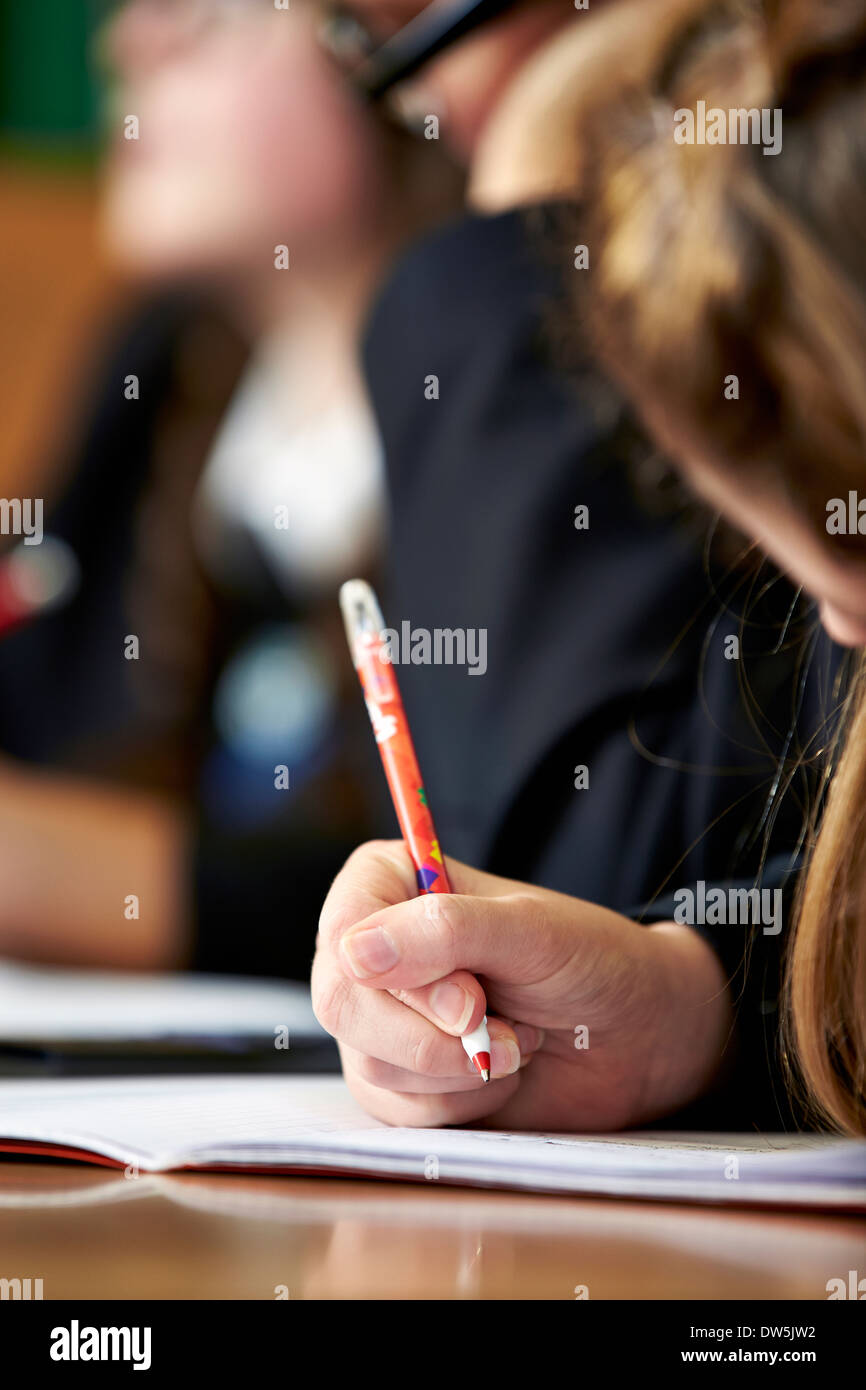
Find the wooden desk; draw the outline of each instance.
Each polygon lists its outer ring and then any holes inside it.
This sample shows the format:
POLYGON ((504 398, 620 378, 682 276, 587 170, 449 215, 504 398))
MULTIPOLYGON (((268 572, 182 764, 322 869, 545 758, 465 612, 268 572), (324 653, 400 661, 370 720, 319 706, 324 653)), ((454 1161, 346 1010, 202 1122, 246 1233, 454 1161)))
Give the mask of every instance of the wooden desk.
POLYGON ((274 1299, 277 1286, 287 1286, 290 1298, 574 1299, 575 1286, 586 1285, 591 1299, 826 1299, 826 1280, 866 1268, 866 1218, 751 1212, 644 1203, 536 1196, 375 1182, 208 1175, 126 1178, 121 1173, 71 1165, 5 1162, 0 1163, 0 1277, 42 1278, 44 1298, 274 1299))

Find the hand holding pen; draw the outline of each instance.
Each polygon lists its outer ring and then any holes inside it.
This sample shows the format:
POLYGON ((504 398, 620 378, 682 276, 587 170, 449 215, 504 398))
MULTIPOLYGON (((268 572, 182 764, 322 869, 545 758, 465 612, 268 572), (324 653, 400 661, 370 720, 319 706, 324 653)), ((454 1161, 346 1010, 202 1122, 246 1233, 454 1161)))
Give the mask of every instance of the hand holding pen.
MULTIPOLYGON (((390 662, 368 664, 366 651, 381 653, 383 622, 373 595, 364 585, 364 604, 352 612, 366 634, 358 667, 371 698, 370 711, 406 841, 366 843, 353 853, 335 880, 322 910, 311 984, 315 1016, 339 1041, 344 1077, 353 1095, 370 1113, 389 1124, 436 1126, 487 1121, 505 1129, 604 1130, 649 1123, 700 1095, 717 1071, 732 1027, 732 1011, 724 973, 712 947, 689 927, 666 921, 647 927, 606 908, 531 884, 509 880, 449 859, 447 875, 413 754, 401 772, 392 756, 402 708, 383 697, 397 685, 390 662), (477 1040, 463 1038, 487 1020, 490 1084, 482 1085, 463 1052, 483 1052, 477 1040)), ((349 589, 343 600, 363 597, 349 589)))
POLYGON ((448 860, 453 894, 415 896, 415 872, 402 841, 374 841, 357 848, 340 871, 323 906, 312 974, 312 999, 317 1019, 339 1042, 344 1080, 354 1097, 370 1114, 390 1125, 432 1126, 486 1123, 505 1130, 598 1132, 651 1123, 700 1095, 716 1071, 731 1037, 732 1007, 724 972, 712 948, 689 926, 668 922, 646 927, 598 905, 448 860), (491 1042, 491 1082, 482 1086, 464 1055, 458 1035, 486 1015, 491 1042))

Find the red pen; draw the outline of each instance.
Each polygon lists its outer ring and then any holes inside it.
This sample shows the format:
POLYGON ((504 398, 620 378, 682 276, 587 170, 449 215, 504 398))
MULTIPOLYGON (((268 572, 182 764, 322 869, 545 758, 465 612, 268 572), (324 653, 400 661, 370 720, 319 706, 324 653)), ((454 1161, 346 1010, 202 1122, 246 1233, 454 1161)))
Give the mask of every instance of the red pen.
MULTIPOLYGON (((419 894, 452 892, 442 856, 393 666, 388 657, 384 618, 372 588, 363 580, 352 580, 341 585, 340 602, 352 659, 357 670, 402 835, 415 869, 419 894)), ((486 1016, 480 1025, 460 1041, 485 1083, 490 1079, 490 1042, 486 1016)))

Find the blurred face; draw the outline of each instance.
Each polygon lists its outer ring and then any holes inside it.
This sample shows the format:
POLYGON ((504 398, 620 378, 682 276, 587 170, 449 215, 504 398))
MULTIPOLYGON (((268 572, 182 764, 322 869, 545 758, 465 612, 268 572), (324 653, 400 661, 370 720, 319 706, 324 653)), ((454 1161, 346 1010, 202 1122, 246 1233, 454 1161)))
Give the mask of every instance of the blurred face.
POLYGON ((272 0, 129 0, 114 18, 105 37, 107 56, 118 82, 111 125, 115 135, 106 170, 104 226, 111 249, 128 266, 159 275, 224 272, 273 266, 275 245, 288 245, 292 268, 317 267, 356 241, 381 205, 379 150, 373 127, 316 41, 314 11, 308 0, 292 0, 289 10, 276 9, 272 0), (138 117, 138 139, 124 138, 129 116, 138 117))
POLYGON ((830 534, 820 535, 798 510, 780 486, 765 480, 746 480, 705 461, 692 459, 684 469, 691 483, 706 500, 760 545, 795 582, 802 585, 818 602, 821 620, 830 637, 845 647, 866 646, 866 558, 843 551, 838 538, 830 534))

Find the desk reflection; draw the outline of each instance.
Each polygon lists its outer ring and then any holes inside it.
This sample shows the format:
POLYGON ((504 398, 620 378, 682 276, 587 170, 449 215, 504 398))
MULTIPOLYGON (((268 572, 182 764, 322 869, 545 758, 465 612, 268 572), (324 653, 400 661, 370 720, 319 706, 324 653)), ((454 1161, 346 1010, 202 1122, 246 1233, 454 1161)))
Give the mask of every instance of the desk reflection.
POLYGON ((826 1282, 864 1264, 866 1220, 851 1216, 749 1211, 468 1190, 367 1181, 204 1174, 141 1176, 54 1163, 0 1163, 0 1275, 42 1278, 45 1299, 495 1299, 827 1299, 826 1282))

